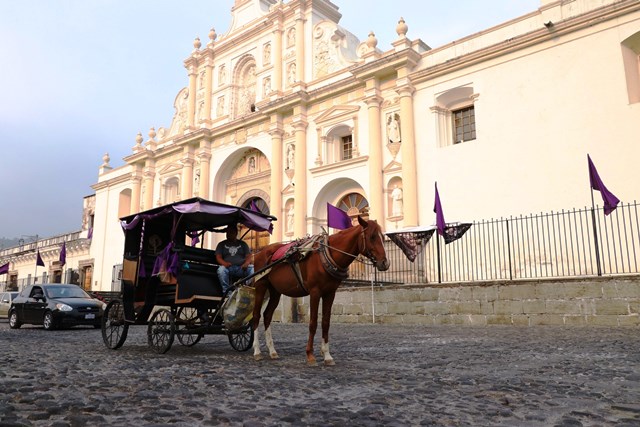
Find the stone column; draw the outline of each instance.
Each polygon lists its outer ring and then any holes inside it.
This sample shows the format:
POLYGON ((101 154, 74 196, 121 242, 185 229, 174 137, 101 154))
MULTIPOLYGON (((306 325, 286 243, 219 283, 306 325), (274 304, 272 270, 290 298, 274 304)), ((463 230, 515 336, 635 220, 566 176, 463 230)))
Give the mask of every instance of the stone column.
POLYGON ((204 199, 209 199, 210 177, 210 160, 212 156, 210 150, 210 142, 203 139, 200 143, 200 147, 199 151, 197 155, 200 162, 200 169, 199 196, 204 199))
POLYGON ((155 161, 152 159, 147 159, 143 173, 145 189, 144 202, 144 208, 145 210, 153 208, 154 189, 155 167, 155 161))
POLYGON ((368 108, 369 138, 369 174, 370 178, 369 187, 369 217, 376 220, 383 225, 385 217, 384 213, 384 193, 383 172, 381 124, 380 107, 382 100, 378 93, 377 87, 367 92, 367 96, 365 99, 368 108))
POLYGON ((273 50, 274 54, 273 75, 273 90, 280 94, 283 90, 283 55, 282 51, 283 47, 282 40, 283 34, 279 24, 274 33, 274 45, 273 50))
POLYGON ((283 176, 283 132, 281 128, 281 124, 278 119, 271 124, 270 134, 272 139, 272 154, 270 184, 271 193, 270 206, 270 213, 275 216, 280 220, 275 222, 272 236, 273 241, 282 241, 286 220, 283 214, 282 196, 283 176))
POLYGON ((304 33, 305 25, 305 19, 301 17, 296 19, 296 37, 295 41, 296 45, 296 80, 299 82, 305 82, 305 31, 304 33))
POLYGON ((197 95, 196 91, 197 85, 197 67, 193 64, 189 66, 189 95, 187 113, 187 124, 189 128, 194 128, 195 119, 196 101, 197 95))
POLYGON ((132 187, 131 199, 130 210, 129 214, 134 214, 139 212, 140 210, 141 184, 142 182, 142 173, 140 165, 135 165, 133 171, 131 175, 132 187))
POLYGON ((417 203, 418 199, 417 188, 417 166, 415 140, 414 123, 413 94, 415 89, 411 83, 405 78, 398 80, 398 86, 396 90, 400 97, 401 132, 402 138, 401 146, 402 162, 403 196, 403 220, 404 226, 414 226, 418 225, 418 214, 417 203))
POLYGON ((308 124, 306 117, 306 108, 299 106, 293 111, 299 113, 294 115, 293 127, 295 134, 295 159, 294 182, 295 186, 294 193, 294 221, 295 225, 294 230, 294 237, 304 237, 307 233, 306 209, 307 199, 307 185, 306 181, 307 169, 306 159, 307 155, 306 151, 306 131, 308 124))
POLYGON ((193 196, 193 168, 194 160, 193 151, 190 146, 184 146, 183 157, 181 161, 183 166, 182 169, 181 199, 187 199, 193 196))
POLYGON ((205 112, 204 116, 205 120, 210 121, 211 119, 212 99, 212 84, 214 67, 211 59, 207 58, 206 62, 205 73, 205 95, 204 104, 205 112))

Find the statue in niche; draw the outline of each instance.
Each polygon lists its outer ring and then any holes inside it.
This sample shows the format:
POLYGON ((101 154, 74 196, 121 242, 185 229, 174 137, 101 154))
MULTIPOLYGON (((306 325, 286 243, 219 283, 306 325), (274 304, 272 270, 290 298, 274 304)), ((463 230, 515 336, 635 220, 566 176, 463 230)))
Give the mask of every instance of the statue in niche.
POLYGON ((203 90, 205 86, 205 72, 204 70, 200 72, 199 79, 199 90, 203 90))
POLYGON ((398 113, 393 113, 388 116, 387 125, 387 138, 390 143, 396 143, 401 142, 400 126, 399 121, 400 118, 398 113))
POLYGON ((252 174, 255 173, 256 169, 256 162, 255 157, 250 157, 248 163, 248 174, 252 174))
POLYGON ((263 98, 267 98, 271 91, 271 81, 270 77, 266 77, 263 81, 263 98))
POLYGON ((251 105, 255 103, 256 79, 255 69, 256 69, 255 65, 252 65, 247 68, 243 75, 243 84, 239 91, 239 98, 236 112, 240 115, 243 115, 251 111, 251 105))
POLYGON ((219 86, 222 86, 226 81, 226 70, 225 66, 221 66, 219 70, 219 86))
POLYGON ((395 185, 393 190, 391 194, 392 202, 392 216, 396 217, 397 216, 401 216, 403 212, 403 192, 401 188, 395 185))
POLYGON ((287 47, 291 47, 295 45, 296 32, 295 28, 292 28, 288 31, 287 36, 287 47))
POLYGON ((224 96, 222 96, 218 98, 217 105, 216 113, 217 117, 220 117, 224 115, 224 96))
POLYGON ((293 232, 294 228, 294 207, 293 203, 292 203, 289 208, 286 215, 287 217, 287 232, 293 232))
POLYGON ((288 84, 291 85, 296 81, 296 73, 297 71, 295 62, 293 62, 289 65, 288 74, 288 84))
POLYGON ((199 191, 200 175, 201 173, 199 168, 195 170, 194 177, 194 188, 196 193, 200 192, 199 191))
POLYGON ((286 168, 289 169, 294 169, 295 155, 295 148, 294 144, 289 144, 287 148, 287 164, 286 168))
POLYGON ((263 56, 263 65, 267 65, 270 64, 271 54, 271 43, 270 45, 269 43, 264 45, 263 56))

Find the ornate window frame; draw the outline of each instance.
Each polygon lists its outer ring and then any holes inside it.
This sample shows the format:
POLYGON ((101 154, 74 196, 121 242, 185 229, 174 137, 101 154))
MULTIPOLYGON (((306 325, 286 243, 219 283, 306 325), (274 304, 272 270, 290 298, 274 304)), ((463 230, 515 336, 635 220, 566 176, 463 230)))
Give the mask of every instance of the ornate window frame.
POLYGON ((430 108, 436 118, 436 126, 437 142, 439 147, 444 147, 453 145, 465 141, 454 141, 455 138, 453 116, 455 111, 459 111, 463 109, 473 108, 473 113, 475 118, 475 107, 479 94, 475 93, 472 84, 467 84, 443 92, 437 95, 435 99, 435 105, 430 108))
POLYGON ((317 156, 315 162, 315 166, 334 164, 360 157, 359 149, 358 130, 358 113, 361 106, 343 105, 341 106, 334 106, 319 116, 315 120, 318 144, 317 145, 317 156), (341 153, 342 147, 342 138, 350 135, 352 136, 352 157, 349 159, 342 159, 341 153))

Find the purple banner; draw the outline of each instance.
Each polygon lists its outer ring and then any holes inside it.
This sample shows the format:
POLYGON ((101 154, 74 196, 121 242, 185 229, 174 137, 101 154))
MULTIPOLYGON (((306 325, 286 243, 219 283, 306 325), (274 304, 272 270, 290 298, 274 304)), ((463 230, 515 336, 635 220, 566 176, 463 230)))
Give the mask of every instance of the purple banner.
POLYGON ((439 195, 437 185, 437 181, 435 184, 435 194, 434 211, 436 214, 436 226, 440 235, 444 236, 445 232, 446 224, 443 213, 439 195))
POLYGON ((327 202, 327 223, 329 227, 337 229, 346 229, 352 227, 352 221, 348 214, 342 210, 334 206, 327 202))
POLYGON ((604 206, 604 211, 605 215, 608 215, 615 210, 617 206, 620 201, 614 194, 610 192, 604 184, 599 175, 594 164, 588 154, 588 161, 590 184, 592 189, 600 192, 603 200, 604 206))
POLYGON ((66 263, 66 242, 63 242, 59 258, 60 266, 64 266, 66 263))

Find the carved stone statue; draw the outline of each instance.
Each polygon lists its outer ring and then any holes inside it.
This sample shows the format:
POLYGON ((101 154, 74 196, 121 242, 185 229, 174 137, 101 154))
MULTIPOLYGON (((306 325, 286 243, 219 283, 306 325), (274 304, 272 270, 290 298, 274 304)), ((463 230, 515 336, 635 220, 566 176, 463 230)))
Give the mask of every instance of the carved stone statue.
POLYGON ((391 194, 392 202, 392 216, 401 216, 403 212, 403 193, 402 189, 395 185, 393 190, 391 194))
POLYGON ((295 147, 293 144, 289 144, 287 148, 287 163, 286 168, 289 169, 294 169, 295 163, 295 147))
POLYGON ((288 210, 286 215, 287 217, 287 232, 293 232, 294 228, 294 206, 295 205, 291 204, 288 210))
POLYGON ((392 113, 394 114, 389 115, 387 122, 387 136, 389 142, 394 143, 401 142, 401 138, 399 120, 399 115, 396 113, 392 113))

